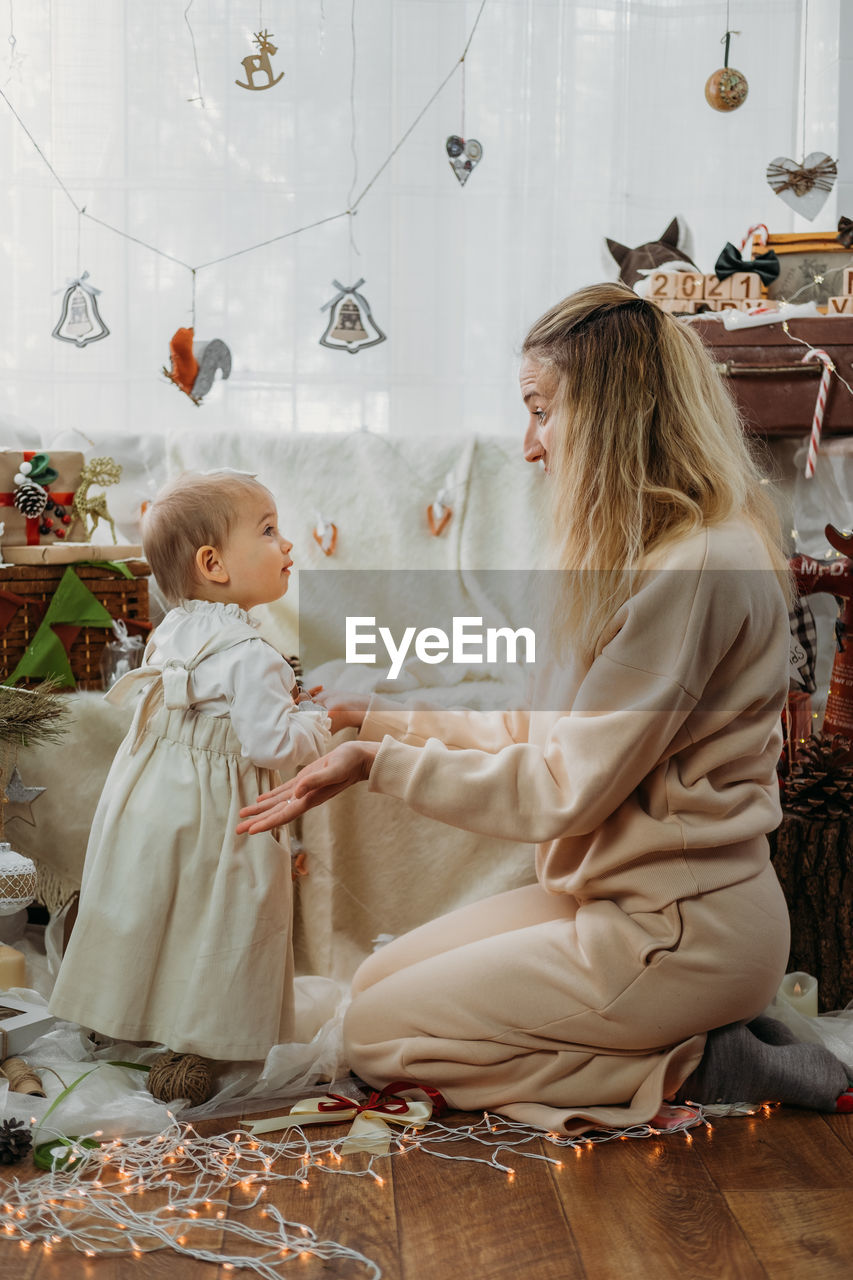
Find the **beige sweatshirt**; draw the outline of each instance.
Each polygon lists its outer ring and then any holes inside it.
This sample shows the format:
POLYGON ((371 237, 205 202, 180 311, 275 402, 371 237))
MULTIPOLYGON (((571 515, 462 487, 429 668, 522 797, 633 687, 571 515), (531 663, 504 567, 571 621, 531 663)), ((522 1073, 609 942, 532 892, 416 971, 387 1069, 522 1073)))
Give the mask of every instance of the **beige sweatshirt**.
POLYGON ((569 893, 581 899, 611 897, 627 911, 656 910, 672 901, 745 880, 767 864, 766 834, 781 821, 776 769, 782 741, 780 717, 788 687, 789 627, 786 602, 758 533, 748 521, 734 518, 704 529, 653 556, 634 596, 614 614, 587 666, 544 674, 564 691, 559 709, 506 712, 410 710, 385 699, 373 698, 360 736, 381 743, 369 780, 369 790, 400 798, 416 811, 466 830, 538 845, 536 863, 539 881, 547 891, 569 893))

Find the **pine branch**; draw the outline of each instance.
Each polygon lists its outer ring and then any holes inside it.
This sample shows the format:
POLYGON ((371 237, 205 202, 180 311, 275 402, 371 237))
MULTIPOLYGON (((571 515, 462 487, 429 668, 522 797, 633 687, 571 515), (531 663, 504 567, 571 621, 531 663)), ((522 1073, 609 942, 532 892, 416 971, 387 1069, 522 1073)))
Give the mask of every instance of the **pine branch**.
POLYGON ((0 744, 22 746, 59 740, 67 730, 68 704, 64 696, 57 694, 58 685, 54 681, 46 680, 34 689, 24 689, 0 684, 0 744))

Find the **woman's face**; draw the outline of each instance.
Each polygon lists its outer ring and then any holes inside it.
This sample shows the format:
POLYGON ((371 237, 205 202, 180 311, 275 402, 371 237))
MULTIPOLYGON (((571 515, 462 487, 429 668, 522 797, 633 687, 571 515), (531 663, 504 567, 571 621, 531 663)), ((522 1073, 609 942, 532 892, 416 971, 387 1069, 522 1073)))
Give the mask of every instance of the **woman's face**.
POLYGON ((522 360, 519 379, 522 397, 529 416, 523 444, 525 460, 532 463, 542 461, 546 474, 549 470, 549 457, 553 436, 553 415, 552 410, 558 387, 558 378, 555 372, 528 354, 522 360))

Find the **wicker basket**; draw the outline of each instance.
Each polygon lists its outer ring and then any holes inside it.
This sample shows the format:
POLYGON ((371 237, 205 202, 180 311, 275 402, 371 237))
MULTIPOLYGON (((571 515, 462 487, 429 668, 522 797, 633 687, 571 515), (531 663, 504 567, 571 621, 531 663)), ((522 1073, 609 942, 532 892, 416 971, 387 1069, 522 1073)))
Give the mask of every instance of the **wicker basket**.
MULTIPOLYGON (((8 565, 0 568, 0 588, 24 599, 24 603, 0 635, 0 680, 5 680, 14 670, 40 625, 47 607, 67 568, 72 567, 79 578, 114 619, 124 618, 130 632, 142 632, 148 629, 148 576, 151 570, 145 561, 133 560, 125 563, 134 577, 130 579, 108 566, 75 564, 8 565)), ((105 627, 82 627, 71 645, 69 655, 71 669, 79 689, 101 689, 103 685, 100 668, 101 655, 112 633, 105 627)), ((25 680, 20 683, 25 686, 32 682, 25 680)))

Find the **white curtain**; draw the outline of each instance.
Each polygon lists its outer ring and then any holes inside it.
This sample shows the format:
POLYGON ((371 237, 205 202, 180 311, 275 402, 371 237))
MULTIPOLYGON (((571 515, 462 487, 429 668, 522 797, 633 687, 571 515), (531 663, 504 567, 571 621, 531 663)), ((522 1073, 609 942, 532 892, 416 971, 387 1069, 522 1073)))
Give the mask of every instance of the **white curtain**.
MULTIPOLYGON (((206 428, 263 427, 275 432, 517 433, 522 425, 515 378, 519 345, 528 325, 550 304, 581 284, 617 275, 602 243, 605 235, 630 245, 656 238, 676 213, 690 231, 688 251, 709 272, 722 246, 762 220, 775 232, 795 229, 795 218, 765 184, 768 160, 800 151, 803 0, 730 0, 732 63, 747 74, 751 88, 744 108, 724 116, 705 104, 704 80, 723 60, 726 0, 486 0, 463 67, 459 68, 361 200, 356 213, 283 240, 286 232, 345 211, 384 163, 461 55, 481 5, 475 0, 11 0, 8 54, 0 55, 0 85, 72 197, 65 193, 4 101, 0 100, 3 278, 0 431, 35 430, 46 444, 60 432, 97 426, 143 434, 154 429, 196 433, 202 461, 206 428), (172 333, 192 320, 192 274, 169 257, 196 268, 196 339, 222 338, 233 352, 233 371, 197 408, 162 376, 172 333), (358 278, 387 341, 355 355, 319 346, 335 279, 352 286, 358 278), (52 339, 65 283, 88 269, 110 337, 81 349, 52 339), (272 33, 279 84, 252 93, 235 85, 262 25, 272 33), (480 141, 484 156, 463 189, 451 171, 444 148, 448 134, 463 133, 480 141)), ((831 152, 838 138, 830 84, 840 65, 831 22, 814 18, 816 56, 806 142, 831 152)), ((836 225, 831 201, 818 224, 836 225)), ((833 0, 811 0, 822 15, 833 0)))

